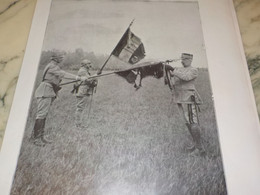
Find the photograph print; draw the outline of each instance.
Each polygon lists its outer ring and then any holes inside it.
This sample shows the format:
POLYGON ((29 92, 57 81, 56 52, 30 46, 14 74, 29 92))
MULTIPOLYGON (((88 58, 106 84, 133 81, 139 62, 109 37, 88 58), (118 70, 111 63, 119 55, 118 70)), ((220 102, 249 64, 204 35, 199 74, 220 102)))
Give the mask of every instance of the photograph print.
POLYGON ((199 4, 195 1, 124 1, 52 0, 39 63, 30 65, 38 67, 35 83, 22 143, 12 186, 11 194, 64 194, 115 195, 165 195, 208 194, 212 195, 227 194, 213 98, 201 22, 199 4))

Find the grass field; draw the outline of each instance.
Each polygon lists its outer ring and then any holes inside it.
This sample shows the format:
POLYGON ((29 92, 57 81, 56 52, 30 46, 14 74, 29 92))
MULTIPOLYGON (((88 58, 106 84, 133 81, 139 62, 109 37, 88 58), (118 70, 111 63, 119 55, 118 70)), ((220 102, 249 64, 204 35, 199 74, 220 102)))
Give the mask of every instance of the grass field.
POLYGON ((67 86, 62 89, 58 98, 54 102, 46 122, 47 137, 55 142, 42 148, 33 145, 28 141, 34 124, 36 105, 34 98, 32 102, 11 194, 31 194, 70 195, 74 194, 105 195, 182 195, 186 194, 197 195, 218 195, 226 194, 226 189, 216 123, 208 74, 207 70, 201 70, 196 86, 203 99, 204 103, 201 107, 200 120, 202 128, 203 142, 208 154, 204 157, 196 153, 190 153, 185 150, 186 146, 191 142, 191 138, 178 112, 176 105, 172 103, 170 90, 163 83, 163 79, 147 78, 143 80, 143 87, 137 91, 132 86, 118 76, 111 76, 100 79, 96 94, 93 95, 91 114, 87 118, 87 110, 85 116, 86 129, 77 129, 74 125, 74 116, 76 100, 70 92, 72 86, 67 86))

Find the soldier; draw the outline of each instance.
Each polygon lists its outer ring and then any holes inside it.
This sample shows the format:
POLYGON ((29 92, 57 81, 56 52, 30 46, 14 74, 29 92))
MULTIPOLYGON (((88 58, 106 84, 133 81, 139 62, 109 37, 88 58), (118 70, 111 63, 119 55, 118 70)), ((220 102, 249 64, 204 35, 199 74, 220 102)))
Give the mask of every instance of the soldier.
POLYGON ((198 75, 198 69, 191 66, 193 58, 193 54, 183 53, 181 57, 183 67, 177 67, 170 73, 173 78, 174 87, 175 91, 174 95, 174 99, 177 104, 180 111, 181 111, 187 127, 192 137, 194 145, 189 149, 193 151, 197 148, 201 153, 206 153, 202 145, 200 133, 201 129, 199 124, 198 111, 198 105, 203 103, 200 96, 196 89, 194 84, 196 79, 198 75))
MULTIPOLYGON (((90 79, 92 80, 87 80, 79 83, 76 85, 74 85, 74 90, 72 91, 76 92, 76 96, 77 102, 75 116, 75 124, 78 128, 82 127, 82 114, 87 102, 89 98, 93 95, 94 89, 97 85, 97 80, 95 79, 90 79)), ((78 72, 78 76, 82 77, 83 76, 87 76, 85 77, 91 76, 90 72, 88 71, 91 69, 92 65, 91 61, 85 59, 81 62, 81 66, 78 72)))
POLYGON ((60 64, 63 59, 63 55, 57 54, 53 54, 55 55, 52 55, 50 63, 44 69, 42 81, 38 87, 35 92, 35 96, 37 99, 37 110, 35 123, 33 131, 30 139, 35 145, 44 147, 46 143, 52 143, 44 137, 44 130, 46 118, 47 116, 52 103, 56 97, 58 92, 61 88, 59 85, 63 78, 67 79, 84 81, 87 80, 87 77, 82 77, 74 75, 64 71, 60 69, 60 64))

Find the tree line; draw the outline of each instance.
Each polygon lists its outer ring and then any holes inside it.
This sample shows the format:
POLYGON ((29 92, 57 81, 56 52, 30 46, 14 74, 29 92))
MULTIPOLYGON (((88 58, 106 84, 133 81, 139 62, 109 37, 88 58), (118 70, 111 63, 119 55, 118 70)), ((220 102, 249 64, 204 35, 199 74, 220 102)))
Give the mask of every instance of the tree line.
MULTIPOLYGON (((64 55, 64 59, 61 64, 62 64, 62 69, 67 70, 78 70, 80 66, 80 64, 83 59, 87 59, 91 61, 92 62, 93 70, 97 70, 100 69, 109 56, 107 55, 97 55, 93 52, 87 52, 82 49, 83 48, 78 48, 73 51, 50 50, 42 51, 42 52, 39 65, 39 69, 44 69, 46 65, 50 62, 50 59, 53 54, 62 54, 64 55)), ((111 57, 104 70, 115 70, 123 68, 126 68, 127 65, 123 62, 115 58, 116 57, 111 57)))

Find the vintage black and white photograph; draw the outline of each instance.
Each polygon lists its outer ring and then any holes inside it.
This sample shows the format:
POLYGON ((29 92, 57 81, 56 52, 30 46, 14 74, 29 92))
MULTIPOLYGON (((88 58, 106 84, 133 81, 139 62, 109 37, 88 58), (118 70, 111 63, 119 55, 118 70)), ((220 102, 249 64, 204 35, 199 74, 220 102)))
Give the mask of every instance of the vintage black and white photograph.
POLYGON ((195 1, 123 1, 53 0, 51 6, 39 63, 30 66, 37 66, 38 70, 23 139, 12 186, 11 194, 78 194, 101 195, 133 195, 138 194, 157 195, 208 194, 212 195, 227 194, 221 151, 218 135, 218 128, 208 64, 202 29, 199 4, 195 1))

